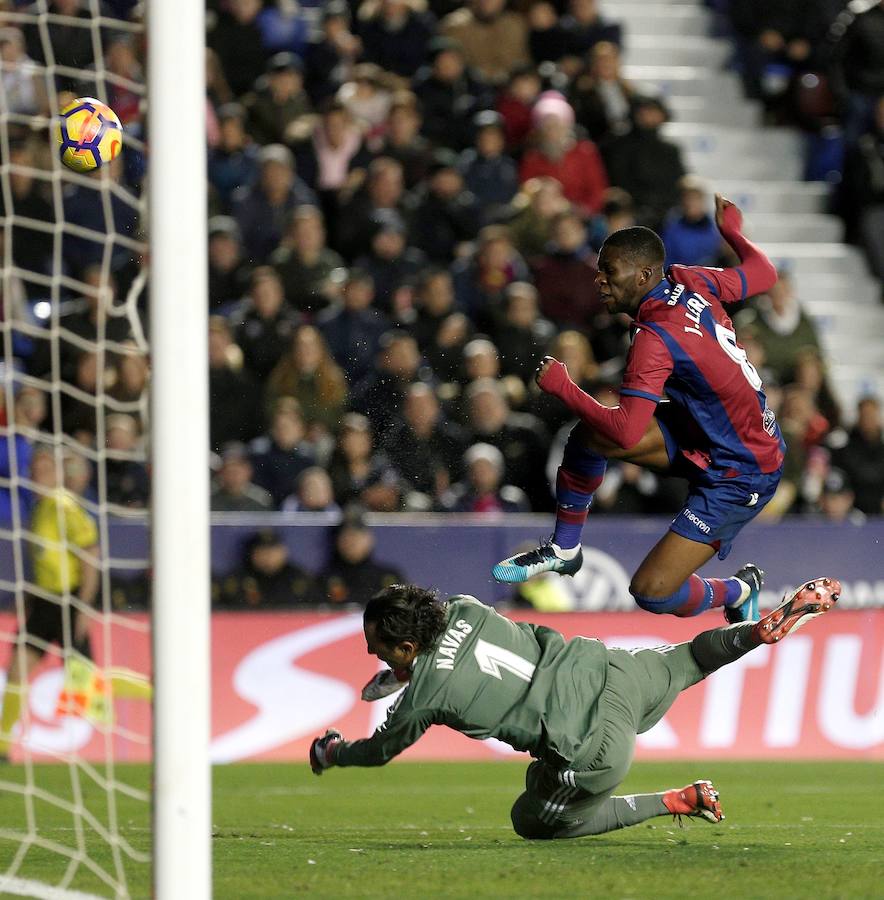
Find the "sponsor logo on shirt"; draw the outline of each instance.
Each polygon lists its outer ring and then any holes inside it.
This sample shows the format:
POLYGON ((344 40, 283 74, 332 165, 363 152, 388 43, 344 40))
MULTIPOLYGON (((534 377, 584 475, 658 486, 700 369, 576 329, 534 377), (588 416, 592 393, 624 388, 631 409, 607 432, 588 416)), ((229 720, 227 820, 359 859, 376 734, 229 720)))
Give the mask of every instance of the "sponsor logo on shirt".
POLYGON ((711 530, 710 526, 702 520, 688 508, 684 508, 682 511, 682 515, 684 516, 702 532, 705 534, 709 534, 711 530))

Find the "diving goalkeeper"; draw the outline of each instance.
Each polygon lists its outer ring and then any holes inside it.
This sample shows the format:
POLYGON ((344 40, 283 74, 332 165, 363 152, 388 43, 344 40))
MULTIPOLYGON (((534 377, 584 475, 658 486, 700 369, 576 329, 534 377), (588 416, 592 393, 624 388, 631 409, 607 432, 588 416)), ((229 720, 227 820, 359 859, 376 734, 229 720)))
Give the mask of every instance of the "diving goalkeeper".
POLYGON ((842 587, 836 579, 818 578, 799 587, 759 621, 735 624, 703 632, 685 644, 633 651, 606 648, 599 640, 580 637, 568 641, 557 631, 540 625, 511 622, 471 596, 456 596, 444 603, 433 593, 413 585, 392 585, 374 596, 363 612, 367 649, 391 668, 368 683, 362 697, 374 700, 409 683, 390 711, 386 722, 370 738, 347 742, 338 731, 330 731, 310 745, 310 763, 316 775, 333 766, 381 766, 415 742, 431 724, 442 724, 478 740, 493 736, 534 757, 526 772, 526 789, 514 803, 511 815, 515 832, 528 839, 568 838, 607 832, 667 814, 697 816, 716 823, 723 818, 718 792, 709 781, 699 780, 684 788, 623 797, 611 795, 629 771, 637 734, 647 731, 662 717, 682 691, 764 643, 770 645, 835 605, 842 587))

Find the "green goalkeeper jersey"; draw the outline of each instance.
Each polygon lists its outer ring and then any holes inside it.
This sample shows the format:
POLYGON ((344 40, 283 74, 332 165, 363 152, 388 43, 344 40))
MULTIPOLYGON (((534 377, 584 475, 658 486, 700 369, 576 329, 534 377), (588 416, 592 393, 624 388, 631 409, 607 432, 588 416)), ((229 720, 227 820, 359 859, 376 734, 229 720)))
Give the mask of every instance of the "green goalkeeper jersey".
POLYGON ((450 599, 445 631, 435 646, 417 657, 408 686, 396 700, 386 720, 370 738, 342 743, 334 761, 341 766, 381 766, 415 742, 431 724, 445 725, 478 740, 493 737, 556 766, 590 760, 601 738, 601 697, 608 675, 608 652, 600 641, 581 637, 566 641, 561 633, 543 626, 512 622, 473 597, 459 596, 450 599))

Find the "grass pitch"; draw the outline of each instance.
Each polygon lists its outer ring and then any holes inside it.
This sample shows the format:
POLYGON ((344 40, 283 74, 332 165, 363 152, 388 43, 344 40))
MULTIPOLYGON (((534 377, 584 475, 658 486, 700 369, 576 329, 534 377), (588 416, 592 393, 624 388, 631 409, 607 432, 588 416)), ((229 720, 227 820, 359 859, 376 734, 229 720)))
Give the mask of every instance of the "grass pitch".
MULTIPOLYGON (((618 793, 643 792, 683 785, 699 777, 711 777, 720 789, 727 819, 717 826, 691 819, 682 830, 667 817, 608 835, 556 842, 526 842, 514 835, 509 824, 509 808, 522 787, 524 764, 396 764, 376 770, 333 770, 316 779, 304 765, 234 765, 214 770, 214 897, 223 900, 259 898, 376 898, 404 895, 431 898, 605 897, 615 898, 871 898, 884 896, 884 765, 873 763, 638 764, 618 793)), ((40 835, 70 847, 77 842, 69 814, 38 800, 35 813, 40 835)), ((149 849, 148 811, 143 804, 120 797, 121 833, 139 850, 149 849)), ((17 875, 57 884, 66 868, 59 856, 35 847, 29 851, 17 875)), ((68 768, 43 765, 34 769, 36 785, 55 795, 71 797, 68 768)), ((22 828, 24 809, 19 798, 0 792, 0 829, 22 828)), ((127 865, 131 896, 151 896, 147 865, 127 865)), ((109 892, 95 876, 81 866, 70 887, 107 896, 109 892)), ((110 852, 87 827, 85 835, 90 857, 111 868, 110 852)), ((120 773, 122 780, 147 787, 148 769, 132 766, 120 773)), ((11 862, 17 844, 0 839, 0 874, 11 862)), ((105 804, 102 792, 88 790, 84 802, 100 817, 105 804)), ((21 767, 0 768, 0 781, 21 782, 24 776, 21 767)))

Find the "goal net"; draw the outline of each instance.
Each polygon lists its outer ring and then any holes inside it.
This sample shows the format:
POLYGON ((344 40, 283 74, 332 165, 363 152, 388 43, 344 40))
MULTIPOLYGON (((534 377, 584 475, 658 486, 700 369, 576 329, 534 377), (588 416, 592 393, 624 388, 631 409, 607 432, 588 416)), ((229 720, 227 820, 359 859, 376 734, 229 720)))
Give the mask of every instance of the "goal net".
POLYGON ((0 4, 0 259, 0 334, 3 352, 0 403, 0 686, 0 895, 128 897, 150 894, 151 651, 148 614, 149 492, 147 453, 149 432, 144 170, 145 36, 141 5, 131 0, 41 0, 0 4), (56 149, 52 116, 76 97, 95 97, 111 106, 123 122, 124 151, 113 163, 85 176, 63 167, 56 149))

